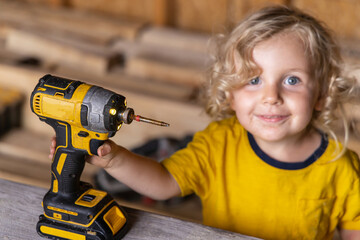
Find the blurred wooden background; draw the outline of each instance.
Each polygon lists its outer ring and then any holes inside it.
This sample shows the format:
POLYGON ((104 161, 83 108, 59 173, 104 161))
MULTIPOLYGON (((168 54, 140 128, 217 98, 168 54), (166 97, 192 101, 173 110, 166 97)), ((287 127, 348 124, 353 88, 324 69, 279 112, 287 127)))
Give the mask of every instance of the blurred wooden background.
MULTIPOLYGON (((5 101, 5 94, 1 94, 0 109, 0 177, 47 188, 50 182, 50 162, 47 157, 50 137, 54 134, 52 129, 37 118, 31 111, 29 105, 29 97, 39 78, 48 73, 103 86, 125 96, 129 105, 139 114, 171 123, 171 128, 160 128, 143 124, 134 123, 121 129, 114 138, 117 143, 129 148, 138 146, 153 138, 168 136, 179 138, 204 128, 209 121, 196 99, 200 85, 204 79, 204 71, 209 60, 207 44, 211 36, 228 28, 256 9, 273 4, 284 4, 306 10, 326 23, 338 36, 347 65, 349 69, 360 66, 360 1, 355 0, 181 0, 9 0, 0 0, 0 88, 9 92, 15 91, 11 101, 5 101)), ((187 204, 180 204, 176 210, 157 206, 150 206, 150 210, 157 210, 198 221, 201 209, 197 203, 190 206, 191 211, 183 211, 187 204)), ((360 154, 360 144, 359 137, 356 133, 360 125, 360 111, 359 102, 349 106, 351 118, 355 119, 349 146, 360 154)), ((82 179, 93 182, 93 175, 99 170, 91 166, 86 166, 82 179)), ((145 207, 140 203, 134 207, 145 207)), ((360 77, 360 71, 353 72, 360 77)))
POLYGON ((22 0, 25 2, 57 8, 61 7, 69 9, 73 9, 90 11, 96 13, 132 20, 143 21, 157 26, 204 32, 208 33, 217 32, 225 26, 238 21, 251 12, 262 7, 274 4, 282 4, 290 6, 294 6, 309 12, 328 24, 336 33, 345 38, 360 39, 360 16, 358 13, 360 10, 360 2, 356 0, 319 0, 315 1, 309 0, 199 0, 195 1, 191 0, 109 0, 105 1, 99 0, 22 0))

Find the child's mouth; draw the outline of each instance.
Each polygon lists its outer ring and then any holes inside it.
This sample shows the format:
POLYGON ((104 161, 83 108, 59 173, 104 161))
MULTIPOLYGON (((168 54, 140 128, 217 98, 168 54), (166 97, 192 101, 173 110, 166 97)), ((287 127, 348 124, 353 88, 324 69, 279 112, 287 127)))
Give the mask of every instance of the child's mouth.
POLYGON ((257 115, 258 118, 266 122, 277 123, 275 122, 280 122, 287 119, 290 116, 288 115, 257 115))

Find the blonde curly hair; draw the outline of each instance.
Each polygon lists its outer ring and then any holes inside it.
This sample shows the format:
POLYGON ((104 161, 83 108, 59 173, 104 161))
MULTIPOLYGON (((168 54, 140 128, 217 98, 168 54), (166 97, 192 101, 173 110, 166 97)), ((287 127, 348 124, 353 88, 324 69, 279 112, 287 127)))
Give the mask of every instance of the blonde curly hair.
POLYGON ((212 42, 214 45, 214 58, 211 66, 208 72, 208 81, 205 87, 205 94, 206 112, 212 117, 217 120, 229 117, 235 114, 230 107, 231 91, 243 85, 251 79, 258 75, 260 70, 254 61, 252 55, 253 49, 257 44, 270 38, 277 34, 286 33, 294 33, 301 39, 305 47, 307 55, 312 67, 314 79, 319 80, 320 92, 320 98, 323 99, 323 109, 319 112, 314 111, 313 118, 310 124, 314 127, 337 139, 332 127, 334 123, 340 119, 343 121, 346 139, 348 130, 349 129, 343 109, 343 103, 348 101, 350 97, 354 95, 356 79, 345 77, 342 71, 343 63, 338 46, 331 31, 322 23, 313 17, 297 9, 284 6, 272 6, 260 10, 247 17, 242 21, 228 34, 220 34, 215 37, 212 42), (236 57, 236 67, 235 64, 235 55, 236 57))

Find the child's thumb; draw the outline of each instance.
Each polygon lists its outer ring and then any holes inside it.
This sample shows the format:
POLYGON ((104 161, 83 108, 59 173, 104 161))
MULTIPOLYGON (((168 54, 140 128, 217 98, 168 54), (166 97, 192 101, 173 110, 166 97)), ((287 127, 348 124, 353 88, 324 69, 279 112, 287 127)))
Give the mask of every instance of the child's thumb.
POLYGON ((98 154, 100 157, 104 157, 105 156, 111 152, 111 147, 109 143, 107 142, 106 142, 101 146, 100 146, 98 150, 98 154))

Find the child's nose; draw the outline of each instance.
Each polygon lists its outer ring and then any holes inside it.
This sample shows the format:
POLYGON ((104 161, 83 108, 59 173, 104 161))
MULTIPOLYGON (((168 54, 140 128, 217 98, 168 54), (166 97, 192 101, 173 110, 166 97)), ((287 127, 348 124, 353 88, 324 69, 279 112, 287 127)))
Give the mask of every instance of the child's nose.
POLYGON ((283 102, 281 96, 279 86, 275 85, 267 85, 269 86, 265 86, 263 90, 263 103, 273 105, 277 105, 282 103, 283 102))

